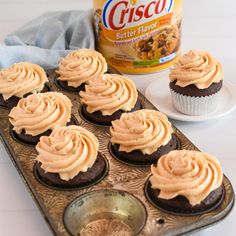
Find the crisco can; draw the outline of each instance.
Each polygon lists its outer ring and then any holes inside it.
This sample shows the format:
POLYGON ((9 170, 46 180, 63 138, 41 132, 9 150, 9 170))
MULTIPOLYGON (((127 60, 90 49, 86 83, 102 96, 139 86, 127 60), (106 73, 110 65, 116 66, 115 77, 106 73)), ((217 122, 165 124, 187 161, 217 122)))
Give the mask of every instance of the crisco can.
POLYGON ((182 10, 183 0, 98 0, 94 0, 94 21, 97 43, 97 49, 106 57, 108 64, 122 72, 138 74, 156 72, 167 68, 173 64, 179 53, 181 41, 181 32, 182 10))

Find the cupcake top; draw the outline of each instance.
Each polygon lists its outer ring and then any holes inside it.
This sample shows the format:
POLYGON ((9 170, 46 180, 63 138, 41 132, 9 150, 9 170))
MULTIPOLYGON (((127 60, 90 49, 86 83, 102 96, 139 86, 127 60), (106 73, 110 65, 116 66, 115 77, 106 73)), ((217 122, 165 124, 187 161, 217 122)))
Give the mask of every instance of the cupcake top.
POLYGON ((167 144, 171 140, 173 131, 171 124, 168 120, 166 116, 160 112, 153 110, 142 109, 131 113, 124 113, 119 119, 112 122, 112 127, 110 128, 111 136, 111 144, 119 144, 119 151, 124 151, 128 153, 136 150, 140 150, 143 154, 147 154, 149 155, 155 152, 158 148, 167 144))
POLYGON ((86 83, 91 80, 96 79, 106 72, 107 70, 107 64, 105 59, 102 55, 102 54, 94 50, 90 49, 80 49, 71 52, 64 58, 62 58, 59 64, 59 68, 58 71, 56 71, 59 75, 58 79, 63 81, 67 81, 69 86, 75 87, 75 88, 80 86, 81 84, 86 83))
POLYGON ((109 116, 119 110, 128 111, 135 107, 137 101, 138 95, 136 87, 132 80, 131 80, 126 77, 120 75, 114 74, 104 74, 103 76, 96 80, 90 82, 90 84, 85 86, 85 91, 81 91, 80 94, 81 98, 81 102, 87 105, 87 112, 91 113, 99 111, 105 116, 109 116))
POLYGON ((45 172, 58 173, 61 179, 67 181, 73 178, 81 172, 86 172, 88 168, 92 167, 96 159, 99 146, 98 141, 94 134, 83 128, 75 125, 65 127, 61 127, 54 129, 50 136, 42 136, 39 143, 37 144, 36 148, 39 154, 37 157, 37 161, 38 161, 42 164, 41 167, 45 172))
POLYGON ((173 67, 170 71, 170 77, 169 75, 171 81, 176 81, 176 85, 181 87, 185 87, 189 85, 194 85, 200 89, 205 89, 209 87, 213 83, 217 83, 221 81, 223 77, 223 71, 222 66, 210 53, 203 51, 191 50, 179 57, 178 61, 173 67))
POLYGON ((215 157, 208 154, 196 151, 182 150, 176 151, 172 151, 167 154, 162 156, 158 161, 157 166, 152 165, 151 168, 152 175, 150 179, 151 184, 153 189, 159 189, 160 193, 158 197, 164 199, 171 199, 176 197, 180 195, 185 197, 193 207, 198 204, 207 197, 210 193, 218 188, 222 183, 223 177, 223 173, 219 161, 215 157))
POLYGON ((69 98, 61 93, 55 92, 49 92, 45 93, 41 93, 29 95, 28 97, 20 99, 16 107, 15 107, 10 111, 9 116, 10 123, 13 125, 13 130, 20 134, 23 130, 27 134, 35 136, 44 132, 48 130, 52 130, 58 127, 64 126, 70 121, 71 115, 71 110, 72 104, 69 98))
POLYGON ((29 93, 33 93, 42 91, 44 87, 44 85, 48 80, 47 76, 44 70, 39 66, 38 65, 26 62, 21 62, 12 65, 9 67, 0 71, 0 94, 2 94, 4 100, 6 100, 14 96, 22 98, 25 94, 29 93))

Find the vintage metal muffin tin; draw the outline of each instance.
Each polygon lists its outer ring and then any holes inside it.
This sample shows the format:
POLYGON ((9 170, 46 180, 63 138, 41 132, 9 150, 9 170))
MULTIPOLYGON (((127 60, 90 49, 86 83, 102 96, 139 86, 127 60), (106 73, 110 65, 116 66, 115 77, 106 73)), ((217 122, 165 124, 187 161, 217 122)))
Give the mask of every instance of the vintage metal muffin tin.
MULTIPOLYGON (((106 158, 109 165, 109 171, 107 176, 100 182, 92 186, 78 190, 59 190, 45 186, 37 180, 34 174, 34 166, 37 153, 34 147, 17 142, 9 133, 10 124, 8 120, 8 114, 9 110, 0 108, 0 128, 1 140, 9 154, 15 166, 54 234, 62 236, 67 235, 86 235, 105 235, 102 231, 106 230, 108 234, 121 235, 176 235, 200 229, 221 220, 229 213, 233 206, 234 202, 234 194, 232 186, 229 180, 224 176, 223 182, 225 189, 225 195, 224 199, 218 208, 206 213, 198 215, 186 215, 170 214, 160 210, 152 205, 145 195, 145 184, 150 174, 150 167, 139 167, 125 164, 115 159, 109 152, 109 140, 110 138, 109 127, 104 127, 91 124, 82 118, 79 111, 81 105, 79 99, 78 93, 68 92, 60 89, 54 84, 55 73, 52 71, 48 73, 51 87, 55 91, 61 91, 70 98, 73 104, 72 112, 77 119, 79 124, 84 127, 93 132, 99 140, 100 146, 99 150, 106 158)), ((198 150, 196 146, 181 133, 178 129, 174 127, 175 134, 180 138, 182 148, 192 150, 198 150)), ((156 109, 143 95, 139 93, 139 98, 142 102, 143 108, 156 109)))

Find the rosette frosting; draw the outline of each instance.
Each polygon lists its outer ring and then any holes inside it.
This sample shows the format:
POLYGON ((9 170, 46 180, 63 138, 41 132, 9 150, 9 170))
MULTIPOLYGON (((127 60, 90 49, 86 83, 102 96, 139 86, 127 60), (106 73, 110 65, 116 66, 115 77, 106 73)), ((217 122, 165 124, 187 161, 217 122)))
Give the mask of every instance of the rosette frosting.
POLYGON ((179 151, 173 151, 163 156, 159 159, 156 168, 153 164, 151 167, 152 177, 151 175, 150 181, 153 189, 159 189, 160 193, 158 197, 164 199, 171 199, 177 196, 181 195, 187 198, 190 204, 194 206, 198 204, 208 196, 212 191, 217 189, 222 183, 223 177, 223 173, 219 161, 215 157, 208 154, 196 151, 183 150, 179 151))
POLYGON ((74 87, 79 87, 82 83, 87 83, 91 80, 96 79, 106 72, 107 70, 107 64, 105 59, 102 55, 102 54, 94 50, 90 49, 80 49, 71 52, 64 58, 62 58, 59 64, 59 68, 57 72, 59 75, 58 79, 63 81, 67 81, 68 85, 74 87))
POLYGON ((52 130, 58 127, 64 126, 70 121, 71 115, 71 110, 72 104, 69 98, 61 93, 55 92, 49 92, 45 93, 41 93, 29 95, 28 97, 20 99, 16 107, 11 110, 9 114, 9 119, 15 131, 20 134, 23 130, 27 134, 35 136, 44 132, 48 130, 52 130))
POLYGON ((104 74, 103 76, 96 80, 90 82, 90 84, 86 86, 85 91, 81 91, 80 94, 81 98, 81 102, 87 105, 87 112, 92 113, 97 111, 101 111, 102 115, 107 116, 111 115, 117 111, 120 110, 126 111, 130 111, 135 105, 137 101, 138 95, 136 87, 132 80, 120 75, 114 74, 104 74))
POLYGON ((81 172, 86 172, 88 168, 92 167, 96 159, 99 145, 97 138, 92 133, 85 129, 78 126, 73 125, 66 127, 61 127, 54 130, 53 131, 50 136, 42 136, 39 143, 37 144, 36 148, 39 153, 37 160, 42 164, 41 167, 46 172, 54 173, 58 173, 61 179, 67 181, 74 178, 78 174, 81 172))
POLYGON ((209 52, 192 50, 179 57, 178 61, 171 70, 170 77, 171 82, 176 80, 176 85, 181 87, 185 87, 192 84, 196 86, 197 88, 201 89, 205 89, 209 87, 213 83, 217 83, 221 81, 223 77, 223 71, 222 66, 211 54, 207 53, 209 52))
POLYGON ((111 136, 112 136, 111 141, 112 144, 119 144, 119 151, 124 151, 128 153, 136 150, 140 150, 143 154, 147 154, 149 155, 156 151, 160 147, 166 145, 171 139, 173 131, 171 124, 168 120, 166 116, 160 112, 153 110, 142 109, 131 113, 124 113, 119 119, 112 122, 112 127, 110 128, 111 136))
POLYGON ((9 67, 0 71, 0 94, 2 94, 4 100, 6 100, 13 96, 19 97, 22 98, 25 94, 29 93, 33 93, 42 91, 44 87, 44 85, 48 80, 47 76, 44 70, 39 66, 38 65, 26 62, 22 62, 11 65, 10 67, 9 67))

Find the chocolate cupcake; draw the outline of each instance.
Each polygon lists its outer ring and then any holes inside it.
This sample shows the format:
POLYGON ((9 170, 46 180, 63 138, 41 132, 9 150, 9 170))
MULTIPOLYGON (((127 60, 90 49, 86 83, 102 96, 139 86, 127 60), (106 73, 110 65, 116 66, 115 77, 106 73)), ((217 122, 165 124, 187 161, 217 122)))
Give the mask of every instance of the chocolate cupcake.
POLYGON ((85 86, 85 91, 80 92, 81 99, 82 105, 82 114, 85 118, 93 123, 97 124, 106 125, 111 125, 111 121, 119 118, 123 112, 128 112, 133 111, 141 109, 141 104, 138 100, 138 95, 137 90, 133 81, 123 76, 115 74, 106 74, 98 79, 90 82, 90 84, 85 86))
POLYGON ((152 165, 151 168, 152 175, 147 189, 148 196, 156 206, 164 210, 175 213, 192 214, 196 214, 205 212, 215 208, 220 204, 224 196, 224 188, 222 184, 223 177, 223 173, 221 169, 220 164, 216 158, 208 154, 197 151, 182 150, 180 151, 173 151, 161 157, 158 161, 156 166, 152 165))
POLYGON ((59 65, 59 69, 56 71, 58 75, 56 79, 59 86, 64 89, 70 91, 74 92, 78 92, 84 89, 85 84, 88 84, 90 80, 96 79, 102 75, 107 71, 107 64, 105 58, 98 52, 94 50, 90 49, 79 49, 69 53, 66 57, 61 59, 59 65))
POLYGON ((50 136, 42 136, 39 143, 37 144, 36 148, 39 154, 37 157, 36 172, 39 179, 48 186, 65 189, 72 188, 80 188, 96 183, 103 178, 106 171, 106 162, 102 156, 98 152, 99 144, 97 138, 89 131, 81 127, 72 125, 72 126, 56 128, 52 132, 50 136))
POLYGON ((171 82, 169 84, 173 103, 174 107, 180 112, 189 115, 206 115, 209 113, 214 112, 217 108, 218 101, 220 96, 220 91, 222 87, 223 70, 221 65, 213 56, 206 52, 202 51, 193 51, 193 50, 179 57, 178 61, 171 70, 170 74, 170 78, 171 82))
POLYGON ((166 116, 160 112, 153 110, 144 109, 131 113, 126 113, 121 116, 119 120, 112 121, 112 127, 110 128, 111 136, 111 151, 114 156, 124 162, 137 165, 148 165, 156 162, 162 155, 167 153, 172 150, 178 149, 180 145, 178 138, 174 133, 171 124, 168 120, 166 116))
POLYGON ((44 92, 49 90, 49 87, 45 84, 48 80, 47 76, 44 70, 38 65, 27 62, 22 62, 11 65, 11 66, 0 71, 0 106, 11 109, 12 107, 16 106, 21 97, 22 98, 30 94, 40 92, 44 92))
POLYGON ((28 97, 22 99, 18 102, 17 106, 12 109, 9 114, 9 120, 12 125, 13 133, 16 138, 24 143, 34 145, 39 141, 40 136, 45 135, 49 135, 52 130, 58 127, 66 126, 71 120, 71 110, 72 104, 69 98, 61 93, 55 92, 49 92, 45 93, 41 93, 29 95, 28 97))

